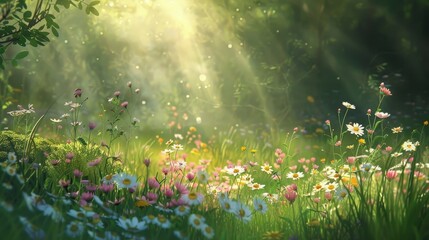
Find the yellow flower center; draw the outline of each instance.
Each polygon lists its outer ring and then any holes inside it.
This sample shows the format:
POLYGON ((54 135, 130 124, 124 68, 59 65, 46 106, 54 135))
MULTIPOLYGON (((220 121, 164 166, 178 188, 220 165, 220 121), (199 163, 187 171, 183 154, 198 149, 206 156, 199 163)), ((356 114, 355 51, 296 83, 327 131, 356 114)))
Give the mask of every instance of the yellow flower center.
POLYGON ((261 186, 259 184, 255 183, 253 186, 253 188, 257 189, 261 186))
POLYGON ((190 200, 194 200, 197 199, 197 194, 192 192, 193 193, 189 193, 188 196, 190 200))
POLYGON ((335 189, 335 186, 334 185, 330 185, 329 184, 328 189, 331 190, 335 189))
POLYGON ((201 222, 200 221, 199 219, 194 219, 193 223, 195 224, 193 225, 199 226, 201 222))
POLYGON ((354 125, 353 130, 354 132, 358 132, 360 130, 359 127, 355 126, 354 125))
POLYGON ((245 211, 242 209, 239 210, 239 215, 240 217, 244 217, 245 215, 245 211))
POLYGON ((131 184, 131 180, 127 178, 125 179, 123 179, 122 183, 125 185, 130 185, 131 184))
POLYGON ((296 173, 294 173, 293 176, 293 178, 298 178, 300 176, 296 173))

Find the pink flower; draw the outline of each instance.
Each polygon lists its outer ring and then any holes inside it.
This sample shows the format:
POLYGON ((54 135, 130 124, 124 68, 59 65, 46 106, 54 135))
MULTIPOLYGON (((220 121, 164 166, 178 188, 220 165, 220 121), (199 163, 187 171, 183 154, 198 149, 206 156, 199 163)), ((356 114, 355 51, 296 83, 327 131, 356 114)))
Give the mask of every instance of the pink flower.
POLYGON ((350 164, 354 164, 354 163, 356 159, 356 157, 353 157, 351 156, 347 158, 347 162, 350 164))
POLYGON ((56 160, 51 160, 51 164, 54 166, 57 166, 60 162, 61 161, 54 159, 56 160))
POLYGON ((154 202, 155 204, 158 198, 158 195, 157 194, 152 192, 148 192, 146 195, 146 197, 149 202, 149 203, 153 204, 154 202))
POLYGON ((375 116, 381 119, 384 119, 389 117, 390 115, 390 114, 382 112, 377 112, 376 111, 375 116))
POLYGON ((342 142, 341 141, 337 141, 335 144, 336 147, 341 146, 342 142))
POLYGON ((395 179, 397 177, 398 173, 394 170, 388 170, 386 173, 386 178, 389 180, 395 179))
POLYGON ((189 181, 192 181, 194 179, 195 175, 192 173, 188 173, 186 176, 189 181))
POLYGON ((90 192, 95 192, 97 190, 97 186, 92 184, 88 185, 87 184, 86 189, 90 192))
POLYGON ((149 177, 151 178, 148 178, 148 185, 150 189, 156 189, 160 187, 160 185, 158 181, 153 177, 149 177))
POLYGON ((114 185, 112 184, 103 184, 99 186, 99 190, 100 190, 105 193, 107 193, 113 191, 114 187, 114 185))
POLYGON ((119 105, 124 108, 127 108, 128 104, 128 102, 126 101, 123 102, 119 105))
POLYGON ((72 160, 74 157, 74 153, 70 152, 66 154, 66 159, 68 159, 72 160))
POLYGON ((74 94, 75 98, 80 97, 81 97, 83 91, 81 90, 83 89, 78 88, 76 90, 75 88, 74 94))
POLYGON ((121 91, 115 91, 114 94, 115 97, 119 97, 121 93, 119 92, 121 91))
POLYGON ((149 166, 151 162, 151 160, 149 159, 144 159, 144 161, 143 162, 146 167, 150 167, 149 166))
POLYGON ((60 181, 59 179, 59 183, 61 187, 66 188, 70 185, 70 180, 65 180, 61 179, 60 181))
POLYGON ((367 115, 370 116, 371 116, 372 110, 370 109, 367 110, 367 115))
POLYGON ((88 162, 88 166, 91 167, 93 167, 99 165, 102 159, 100 156, 99 158, 97 158, 92 161, 88 162))
POLYGON ((94 194, 90 192, 84 192, 83 194, 82 192, 81 199, 82 199, 87 202, 92 200, 94 196, 94 194))
POLYGON ((79 171, 81 170, 75 169, 73 172, 74 176, 78 178, 82 177, 83 176, 83 172, 79 171))
POLYGON ((186 186, 181 184, 182 183, 177 182, 173 185, 175 185, 176 189, 181 195, 186 194, 190 193, 189 192, 189 191, 186 186))
POLYGON ((390 152, 394 149, 390 146, 388 146, 384 149, 388 152, 390 152))
POLYGON ((296 200, 297 196, 298 196, 296 191, 290 190, 288 190, 284 195, 285 197, 289 202, 291 204, 296 200))
POLYGON ((330 125, 330 123, 331 125, 330 120, 325 120, 325 124, 328 125, 330 125))
POLYGON ((329 201, 333 199, 332 198, 333 196, 331 192, 325 192, 325 199, 329 201))
POLYGON ((90 131, 96 128, 96 124, 93 122, 89 122, 88 127, 90 131))
POLYGON ((387 88, 386 87, 382 87, 381 89, 380 87, 380 92, 386 96, 392 96, 392 95, 391 91, 387 88))
POLYGON ((167 198, 171 198, 174 194, 173 190, 169 188, 164 191, 164 194, 167 198))

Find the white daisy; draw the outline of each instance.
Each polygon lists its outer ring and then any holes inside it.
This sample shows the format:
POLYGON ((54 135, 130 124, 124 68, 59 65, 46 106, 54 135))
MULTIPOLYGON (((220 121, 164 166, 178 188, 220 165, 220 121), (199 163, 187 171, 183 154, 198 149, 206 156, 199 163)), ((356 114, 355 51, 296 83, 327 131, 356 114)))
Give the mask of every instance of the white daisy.
POLYGON ((287 174, 287 178, 290 178, 294 180, 297 180, 304 177, 304 174, 302 172, 298 172, 294 173, 295 172, 290 172, 287 174))
POLYGON ((262 171, 268 174, 272 174, 273 171, 272 166, 268 165, 270 164, 265 163, 265 164, 261 166, 261 171, 262 171))
POLYGON ((200 193, 190 192, 186 194, 183 194, 181 197, 181 198, 183 201, 189 205, 197 205, 201 204, 204 199, 204 196, 200 193))
POLYGON ((346 124, 347 128, 347 129, 350 133, 358 136, 362 136, 364 133, 363 129, 365 128, 361 125, 357 123, 352 123, 354 124, 346 124))
POLYGON ((66 232, 67 236, 74 238, 75 238, 83 234, 84 229, 84 225, 80 222, 76 221, 72 221, 72 222, 68 224, 66 228, 66 232))
POLYGON ((137 177, 135 176, 123 173, 119 174, 114 176, 114 180, 117 185, 117 186, 119 189, 126 188, 135 188, 137 185, 137 177))
POLYGON ((414 144, 409 140, 405 141, 402 145, 402 149, 405 151, 416 151, 416 147, 415 144, 414 144))
POLYGON ((145 230, 148 227, 145 221, 139 221, 136 216, 131 219, 123 218, 119 218, 116 223, 117 223, 118 226, 127 231, 129 231, 136 232, 145 230))
POLYGON ((348 109, 355 109, 355 106, 347 102, 342 102, 342 105, 346 107, 348 109))

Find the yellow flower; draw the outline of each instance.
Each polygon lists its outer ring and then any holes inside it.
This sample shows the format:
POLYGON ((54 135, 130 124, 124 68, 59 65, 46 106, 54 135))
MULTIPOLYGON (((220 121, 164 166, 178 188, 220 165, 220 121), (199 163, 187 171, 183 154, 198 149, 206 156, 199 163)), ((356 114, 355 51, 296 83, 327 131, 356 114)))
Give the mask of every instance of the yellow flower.
POLYGON ((320 161, 322 162, 320 163, 325 163, 326 159, 324 158, 323 157, 320 161))
POLYGON ((283 233, 282 233, 278 231, 269 231, 265 233, 264 232, 262 239, 265 240, 279 240, 283 239, 283 233))
POLYGON ((354 147, 354 145, 348 145, 346 148, 350 150, 352 150, 354 147))
POLYGON ((255 154, 257 150, 255 149, 251 149, 251 153, 254 154, 255 154))
POLYGON ((246 146, 242 146, 241 149, 241 151, 244 151, 242 152, 246 151, 247 147, 246 149, 246 146))
POLYGON ((427 120, 422 123, 426 126, 428 126, 429 125, 429 121, 427 120))
POLYGON ((195 132, 198 130, 196 128, 192 126, 192 127, 189 128, 189 131, 191 132, 195 132))
POLYGON ((360 145, 364 145, 366 143, 365 139, 361 138, 358 140, 358 141, 360 145))

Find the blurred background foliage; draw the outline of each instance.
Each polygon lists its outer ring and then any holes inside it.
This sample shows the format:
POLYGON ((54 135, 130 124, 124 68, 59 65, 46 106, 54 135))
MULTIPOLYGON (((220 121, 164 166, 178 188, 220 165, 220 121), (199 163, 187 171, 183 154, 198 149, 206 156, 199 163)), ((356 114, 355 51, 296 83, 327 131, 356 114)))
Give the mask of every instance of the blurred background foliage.
POLYGON ((185 125, 201 124, 212 127, 229 126, 233 124, 267 124, 273 127, 283 127, 314 117, 322 121, 337 109, 343 100, 358 105, 357 113, 364 115, 367 109, 360 108, 376 97, 376 86, 383 81, 389 84, 395 97, 386 104, 406 113, 412 118, 428 114, 427 96, 429 88, 428 74, 429 60, 429 0, 362 0, 356 1, 328 0, 274 0, 256 1, 244 0, 204 1, 182 0, 106 0, 95 6, 99 16, 88 15, 85 11, 75 10, 52 12, 58 24, 58 39, 49 34, 51 42, 45 46, 29 47, 13 46, 4 54, 5 66, 1 78, 10 84, 10 104, 2 109, 7 111, 19 104, 33 103, 36 109, 43 110, 54 104, 49 113, 50 117, 59 117, 64 111, 64 102, 73 100, 73 90, 81 87, 87 100, 84 117, 95 118, 103 115, 104 106, 115 91, 127 92, 127 82, 140 90, 138 94, 128 93, 130 113, 141 121, 141 125, 159 129, 169 122, 185 125), (30 53, 15 66, 10 63, 16 54, 24 50, 30 53))

